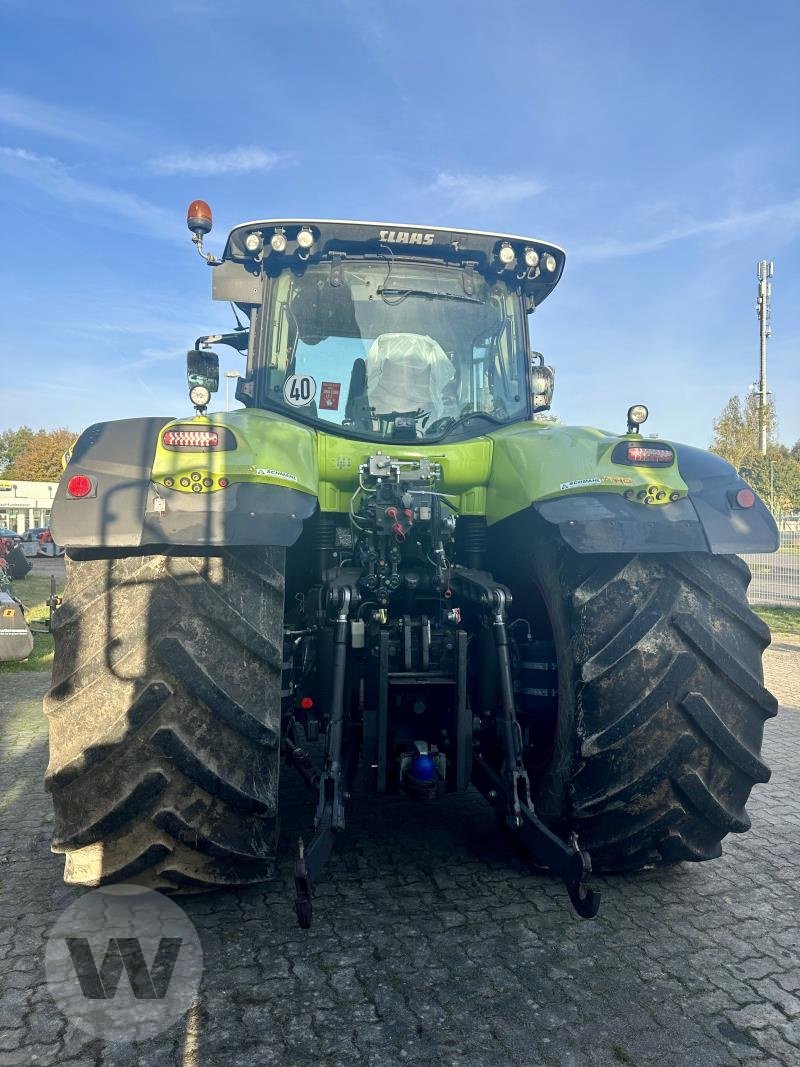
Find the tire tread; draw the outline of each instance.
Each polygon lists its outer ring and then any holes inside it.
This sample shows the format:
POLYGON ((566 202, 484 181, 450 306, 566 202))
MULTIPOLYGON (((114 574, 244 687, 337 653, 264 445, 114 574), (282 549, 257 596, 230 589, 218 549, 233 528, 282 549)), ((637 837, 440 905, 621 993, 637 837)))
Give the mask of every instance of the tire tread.
POLYGON ((228 550, 216 557, 144 556, 101 561, 68 562, 68 582, 62 607, 56 614, 53 683, 45 702, 50 728, 50 760, 45 781, 55 808, 54 851, 65 853, 65 879, 73 884, 96 885, 130 878, 158 889, 182 891, 249 883, 271 876, 276 840, 283 612, 283 549, 228 550))

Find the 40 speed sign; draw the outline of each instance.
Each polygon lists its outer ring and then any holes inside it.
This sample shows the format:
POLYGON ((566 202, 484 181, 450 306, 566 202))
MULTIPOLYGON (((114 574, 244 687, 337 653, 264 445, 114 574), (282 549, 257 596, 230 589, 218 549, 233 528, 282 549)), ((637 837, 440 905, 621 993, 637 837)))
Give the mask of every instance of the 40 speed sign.
POLYGON ((309 375, 292 374, 286 378, 283 387, 283 394, 285 402, 291 406, 297 407, 306 406, 314 400, 317 388, 315 379, 309 375))

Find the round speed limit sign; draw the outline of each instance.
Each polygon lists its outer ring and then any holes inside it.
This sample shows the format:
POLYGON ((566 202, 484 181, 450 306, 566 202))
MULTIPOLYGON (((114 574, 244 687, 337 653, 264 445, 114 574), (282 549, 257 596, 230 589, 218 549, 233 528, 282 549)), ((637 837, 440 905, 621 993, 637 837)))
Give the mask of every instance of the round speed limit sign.
POLYGON ((298 407, 305 406, 311 403, 316 395, 316 381, 311 375, 292 374, 286 378, 283 387, 283 394, 285 402, 291 406, 298 407))

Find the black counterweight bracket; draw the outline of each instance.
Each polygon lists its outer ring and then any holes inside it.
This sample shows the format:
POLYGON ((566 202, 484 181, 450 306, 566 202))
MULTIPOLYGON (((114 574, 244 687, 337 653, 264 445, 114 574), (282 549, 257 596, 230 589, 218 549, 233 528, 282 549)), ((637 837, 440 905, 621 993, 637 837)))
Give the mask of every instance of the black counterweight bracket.
MULTIPOLYGON (((597 914, 600 904, 601 894, 589 886, 591 874, 591 860, 589 854, 579 848, 576 834, 567 842, 555 835, 537 816, 530 804, 523 804, 518 807, 519 819, 511 832, 518 834, 521 843, 534 859, 545 865, 561 878, 568 892, 575 911, 583 918, 592 918, 597 914)), ((475 786, 493 805, 501 816, 505 816, 513 799, 507 795, 507 780, 490 767, 481 756, 474 756, 472 775, 475 786)))

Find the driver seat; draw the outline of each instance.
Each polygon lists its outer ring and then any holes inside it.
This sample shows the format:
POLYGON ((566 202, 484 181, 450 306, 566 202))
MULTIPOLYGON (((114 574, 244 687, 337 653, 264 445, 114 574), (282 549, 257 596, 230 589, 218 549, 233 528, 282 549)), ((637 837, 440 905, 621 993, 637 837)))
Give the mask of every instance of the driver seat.
POLYGON ((370 405, 378 416, 401 412, 426 411, 434 421, 441 416, 445 405, 443 390, 454 379, 455 371, 447 355, 437 342, 429 336, 410 333, 384 333, 376 338, 366 356, 367 391, 370 405))
POLYGON ((367 371, 365 359, 359 357, 354 360, 345 406, 344 418, 346 423, 361 429, 370 429, 372 422, 371 411, 367 391, 367 371))

